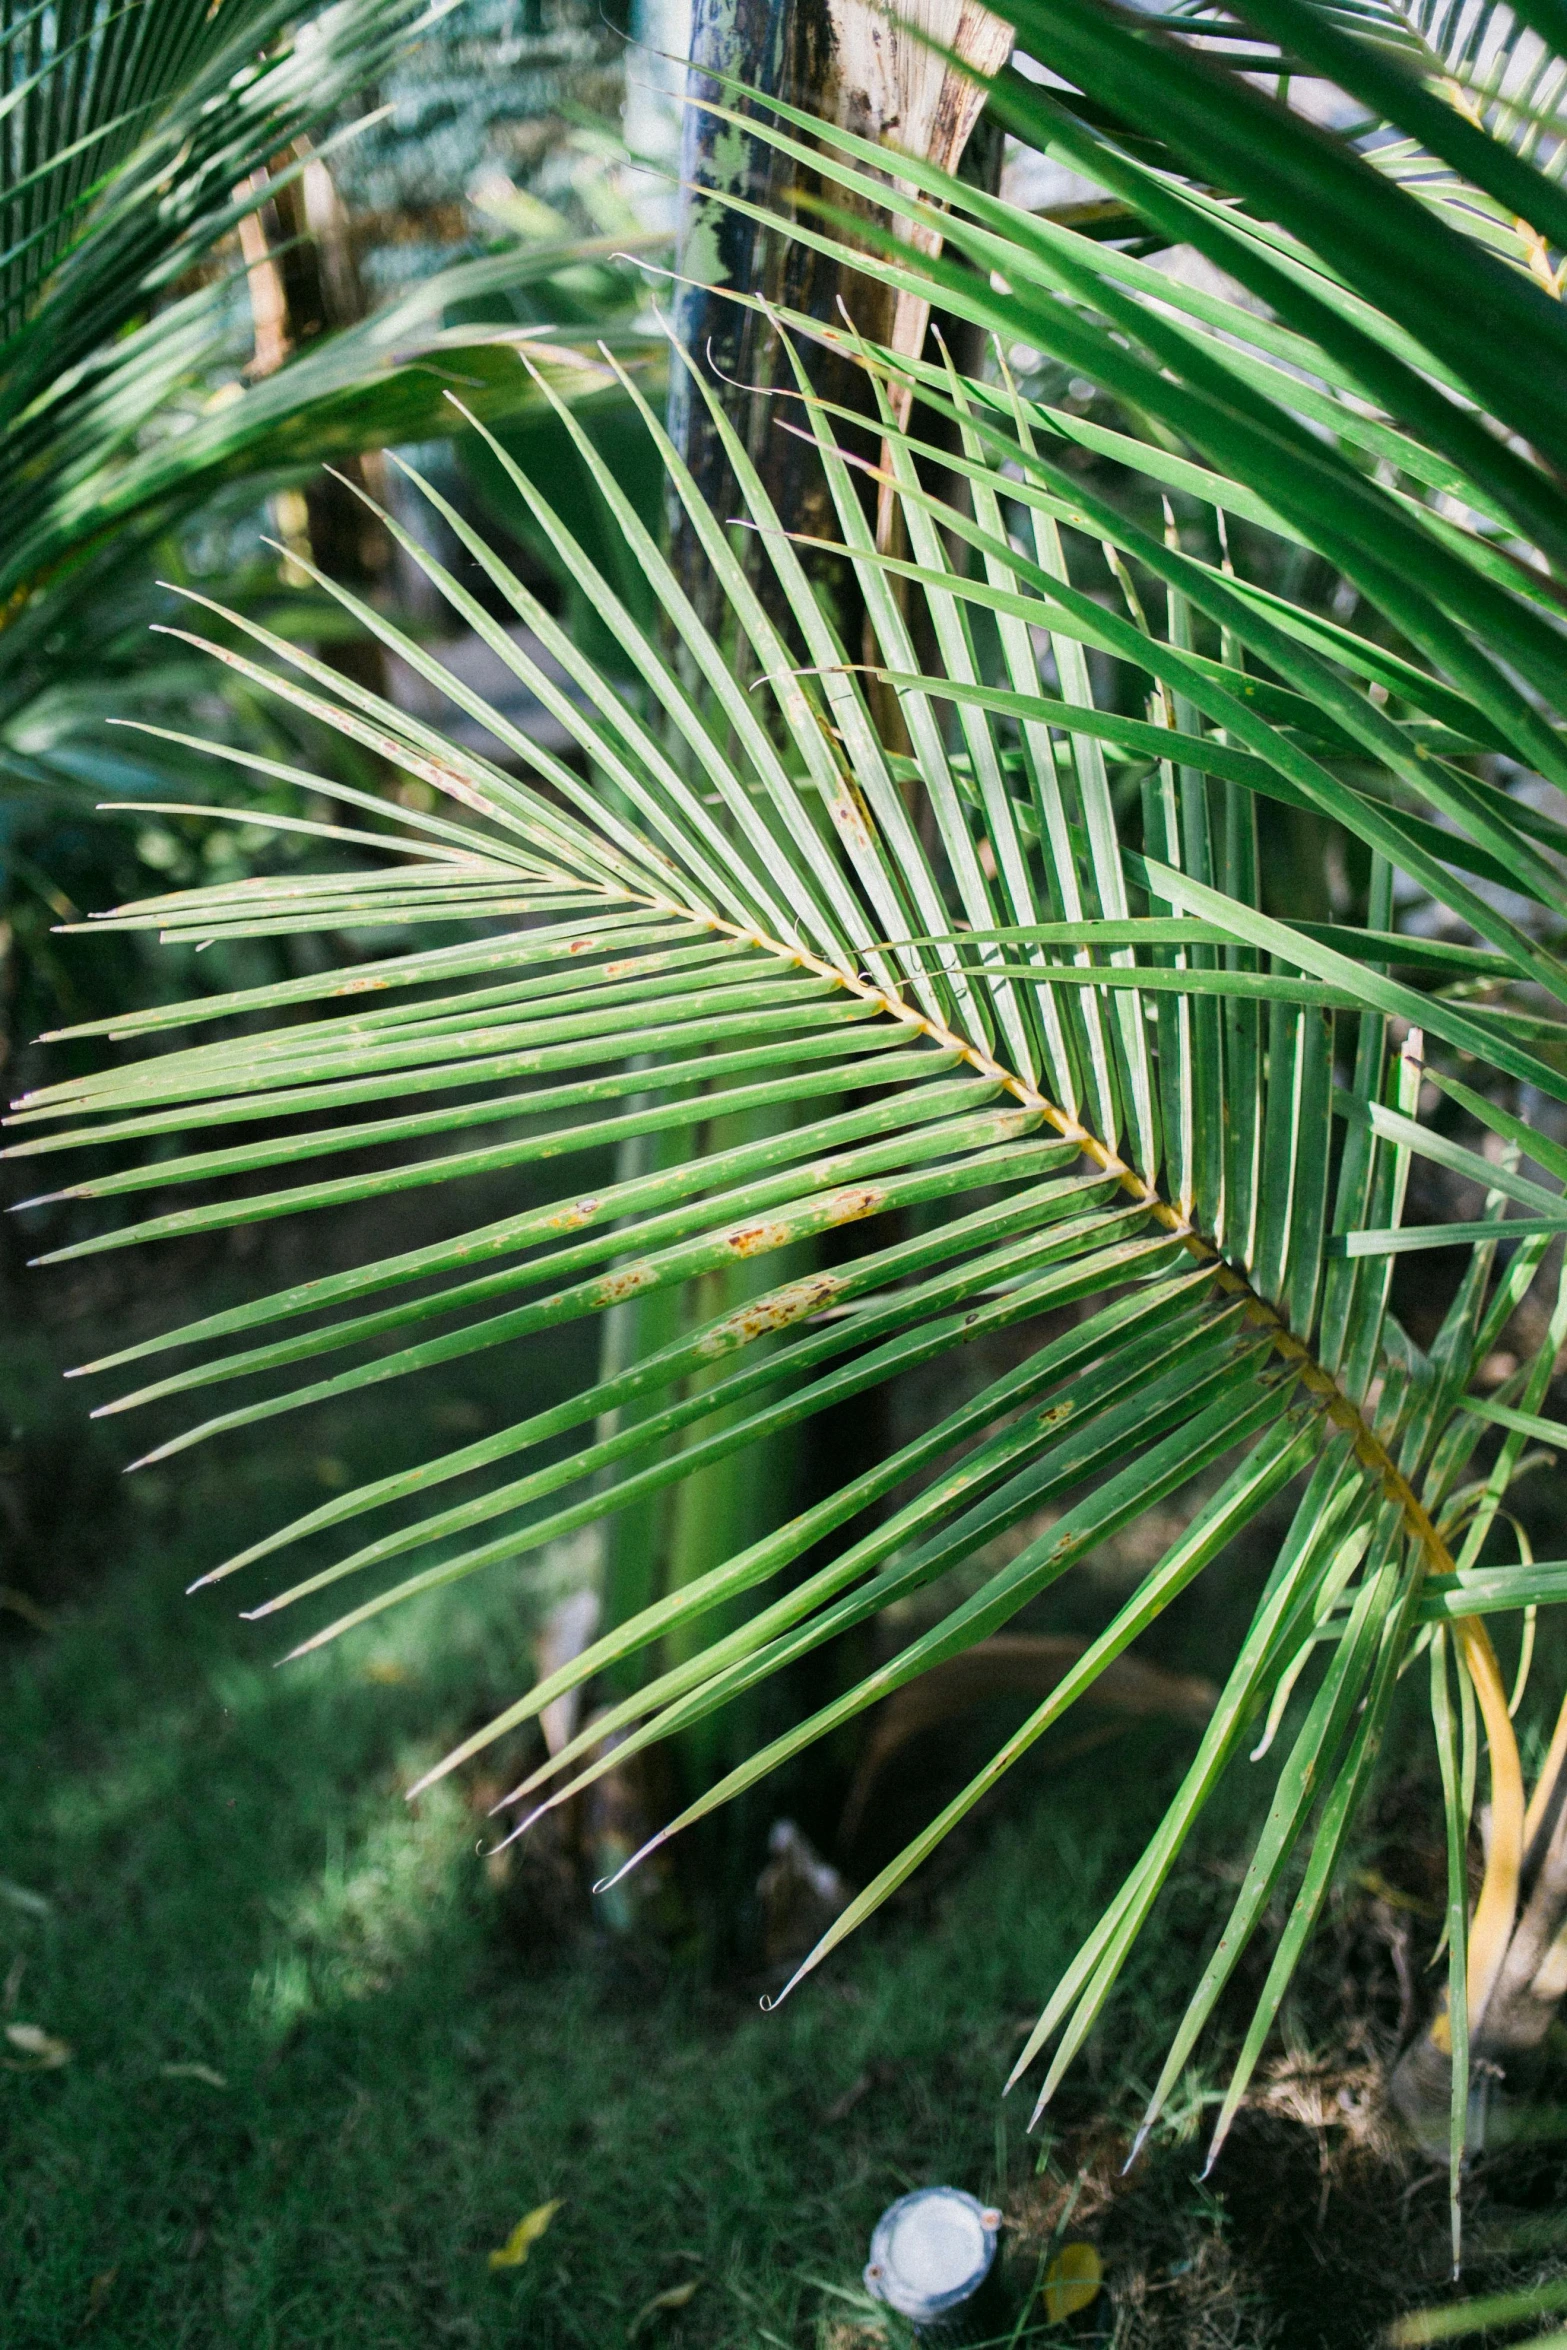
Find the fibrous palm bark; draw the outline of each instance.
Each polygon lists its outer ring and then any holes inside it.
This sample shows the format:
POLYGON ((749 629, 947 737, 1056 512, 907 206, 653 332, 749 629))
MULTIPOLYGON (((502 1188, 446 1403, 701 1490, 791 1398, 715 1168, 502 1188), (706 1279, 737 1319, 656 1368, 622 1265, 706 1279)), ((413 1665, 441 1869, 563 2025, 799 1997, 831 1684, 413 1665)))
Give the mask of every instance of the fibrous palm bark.
MULTIPOLYGON (((894 11, 857 0, 696 0, 682 163, 685 207, 674 331, 712 378, 773 502, 806 534, 832 531, 831 499, 808 440, 778 428, 795 386, 772 317, 736 293, 917 358, 923 345, 930 304, 789 235, 791 221, 817 218, 824 198, 852 214, 861 201, 828 187, 807 167, 710 110, 737 102, 737 85, 949 170, 957 168, 983 108, 983 84, 947 63, 947 51, 984 76, 1003 64, 1012 46, 1012 26, 971 0, 914 0, 894 11)), ((671 382, 670 429, 707 501, 721 515, 740 511, 734 473, 688 373, 677 368, 671 382)), ((806 372, 813 389, 853 410, 867 404, 865 377, 850 355, 825 339, 806 350, 806 372)), ((717 587, 684 516, 675 511, 680 573, 706 618, 714 616, 717 587)), ((939 249, 939 236, 927 224, 906 224, 911 247, 927 254, 939 249)), ((841 580, 843 567, 817 561, 817 576, 841 580)))

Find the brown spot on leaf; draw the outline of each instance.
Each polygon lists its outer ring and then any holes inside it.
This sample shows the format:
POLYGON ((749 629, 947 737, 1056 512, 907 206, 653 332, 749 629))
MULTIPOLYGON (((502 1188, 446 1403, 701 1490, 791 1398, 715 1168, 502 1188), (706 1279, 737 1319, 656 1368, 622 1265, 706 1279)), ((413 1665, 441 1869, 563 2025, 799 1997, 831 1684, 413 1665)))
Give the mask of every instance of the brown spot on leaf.
POLYGON ((493 816, 495 811, 489 797, 475 788, 456 770, 439 760, 408 760, 403 746, 392 743, 390 738, 381 738, 377 745, 385 756, 398 760, 437 789, 445 791, 462 804, 485 816, 493 816))
POLYGON ((750 1303, 726 1319, 703 1338, 699 1352, 709 1357, 749 1343, 757 1338, 785 1328, 823 1309, 836 1295, 842 1282, 832 1273, 819 1273, 750 1303))
POLYGON ((547 1228, 558 1230, 574 1230, 592 1222, 599 1212, 602 1202, 596 1197, 587 1197, 568 1204, 547 1219, 547 1228))
POLYGON ((744 1257, 760 1254, 784 1245, 794 1236, 794 1227, 785 1221, 773 1221, 743 1228, 729 1236, 727 1245, 734 1254, 744 1257))
POLYGON ((831 1224, 835 1224, 862 1219, 875 1213, 885 1204, 887 1195, 885 1187, 866 1185, 843 1191, 828 1203, 831 1224))
POLYGON ((832 821, 848 845, 863 852, 869 852, 872 846, 872 835, 867 814, 859 795, 846 785, 842 785, 828 803, 832 821))
POLYGON ((867 1185, 850 1188, 828 1197, 813 1215, 773 1220, 742 1228, 728 1235, 727 1246, 733 1254, 745 1258, 783 1247, 819 1223, 828 1228, 873 1215, 886 1200, 885 1188, 867 1185))
POLYGON ((603 1277, 598 1286, 600 1302, 606 1305, 618 1303, 635 1295, 650 1284, 654 1278, 651 1268, 644 1263, 621 1268, 603 1277))

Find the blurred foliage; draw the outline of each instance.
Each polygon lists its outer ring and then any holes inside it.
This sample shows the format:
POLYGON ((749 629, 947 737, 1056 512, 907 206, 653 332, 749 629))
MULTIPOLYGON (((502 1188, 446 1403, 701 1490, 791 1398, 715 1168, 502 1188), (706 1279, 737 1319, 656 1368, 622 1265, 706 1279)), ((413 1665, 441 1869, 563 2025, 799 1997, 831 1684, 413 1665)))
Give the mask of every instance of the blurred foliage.
POLYGON ((379 113, 341 153, 336 176, 350 215, 355 251, 372 289, 386 293, 473 247, 482 227, 466 199, 486 182, 504 181, 559 208, 582 176, 582 156, 570 136, 586 120, 617 122, 622 99, 630 11, 616 0, 464 0, 382 75, 375 93, 379 113))
MULTIPOLYGON (((560 333, 534 365, 624 439, 624 397, 583 349, 605 333, 633 364, 649 352, 635 321, 641 279, 618 250, 647 243, 635 214, 610 192, 617 158, 607 133, 586 129, 554 208, 522 195, 492 160, 485 211, 463 203, 475 127, 454 100, 459 80, 482 92, 485 123, 550 125, 581 78, 596 105, 611 98, 619 43, 577 8, 496 44, 493 7, 420 12, 417 0, 348 0, 296 23, 278 0, 230 0, 210 11, 162 0, 130 13, 83 0, 56 13, 7 7, 0 19, 0 145, 14 171, 0 226, 13 248, 0 267, 0 496, 10 525, 0 559, 0 1058, 63 1017, 220 975, 103 946, 63 960, 50 929, 147 887, 235 877, 256 839, 148 810, 98 819, 98 801, 210 796, 179 747, 108 733, 109 713, 179 727, 198 708, 203 729, 264 759, 325 755, 321 729, 268 716, 235 672, 194 684, 189 656, 148 630, 177 616, 162 582, 197 591, 220 580, 237 610, 329 647, 352 633, 318 600, 296 598, 279 614, 280 574, 262 533, 305 511, 330 570, 352 492, 337 495, 337 529, 320 538, 319 466, 394 442, 425 443, 463 429, 448 394, 526 448, 532 428, 559 435, 519 349, 542 326, 560 333), (376 269, 377 240, 407 259, 421 235, 410 191, 441 182, 460 235, 425 251, 419 271, 376 269), (352 191, 359 156, 384 208, 358 223, 343 218, 326 161, 352 191), (269 356, 252 312, 270 277, 283 295, 279 349, 269 356), (363 317, 362 280, 392 287, 392 300, 363 317), (381 82, 390 111, 358 116, 381 82), (320 299, 334 266, 352 291, 320 299)), ((377 763, 348 749, 333 753, 333 773, 362 787, 379 785, 377 763)), ((275 783, 254 785, 258 810, 282 805, 275 783)), ((310 863, 314 847, 285 841, 284 862, 310 863)), ((396 581, 351 578, 395 599, 396 581)))

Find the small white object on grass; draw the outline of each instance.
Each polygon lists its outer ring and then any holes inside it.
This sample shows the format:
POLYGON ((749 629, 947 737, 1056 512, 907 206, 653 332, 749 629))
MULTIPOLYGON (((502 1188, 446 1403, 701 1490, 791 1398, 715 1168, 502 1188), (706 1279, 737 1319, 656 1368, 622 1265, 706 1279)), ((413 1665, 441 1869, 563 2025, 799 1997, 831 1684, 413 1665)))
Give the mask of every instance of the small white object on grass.
POLYGON ((998 2209, 983 2207, 973 2196, 951 2187, 935 2186, 914 2191, 889 2206, 874 2229, 864 2281, 869 2293, 915 2324, 939 2320, 967 2301, 983 2282, 993 2262, 1002 2215, 998 2209))

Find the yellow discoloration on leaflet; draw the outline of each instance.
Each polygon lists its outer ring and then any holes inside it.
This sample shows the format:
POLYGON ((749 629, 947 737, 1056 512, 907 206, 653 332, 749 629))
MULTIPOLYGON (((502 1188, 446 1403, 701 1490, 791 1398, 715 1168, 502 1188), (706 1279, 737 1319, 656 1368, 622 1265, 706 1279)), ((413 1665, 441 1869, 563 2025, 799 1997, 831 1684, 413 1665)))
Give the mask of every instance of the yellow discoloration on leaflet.
POLYGON ((645 1264, 634 1264, 606 1275, 597 1285, 597 1295, 603 1304, 617 1304, 637 1294, 656 1279, 652 1268, 645 1264))
POLYGON ((1524 1845, 1525 1804, 1521 1763, 1509 1713, 1507 1694, 1493 1646, 1481 1617, 1459 1618, 1454 1627, 1454 1638, 1475 1691, 1486 1733, 1491 1769, 1491 1828, 1483 1880, 1470 1925, 1467 2000, 1471 2033, 1478 2031, 1505 1959, 1516 1915, 1524 1845))
POLYGON ((687 2306, 701 2288, 703 2279, 695 2278, 654 2295, 635 2316, 626 2335, 627 2343, 634 2343, 654 2319, 663 2312, 679 2310, 687 2306))
POLYGON ((1048 2320, 1055 2324, 1090 2307, 1100 2293, 1103 2279, 1102 2263, 1097 2248, 1086 2242, 1067 2243, 1050 2263, 1046 2273, 1042 2295, 1048 2320))
POLYGON ((603 1203, 596 1197, 588 1197, 571 1203, 556 1211, 545 1220, 546 1228, 554 1230, 576 1230, 592 1222, 600 1212, 603 1203))
POLYGON ((805 1232, 824 1225, 829 1228, 868 1217, 885 1204, 888 1195, 884 1186, 865 1185, 846 1189, 817 1204, 803 1216, 770 1220, 741 1228, 728 1234, 725 1244, 732 1253, 743 1258, 763 1254, 785 1246, 805 1232))
POLYGON ((745 1305, 707 1333, 696 1350, 706 1359, 749 1344, 754 1338, 785 1329, 830 1305, 843 1286, 839 1276, 824 1271, 745 1305))
POLYGON ((982 1137, 985 1146, 994 1142, 1024 1138, 1042 1123, 1042 1113, 1036 1108, 996 1112, 988 1121, 982 1137))

